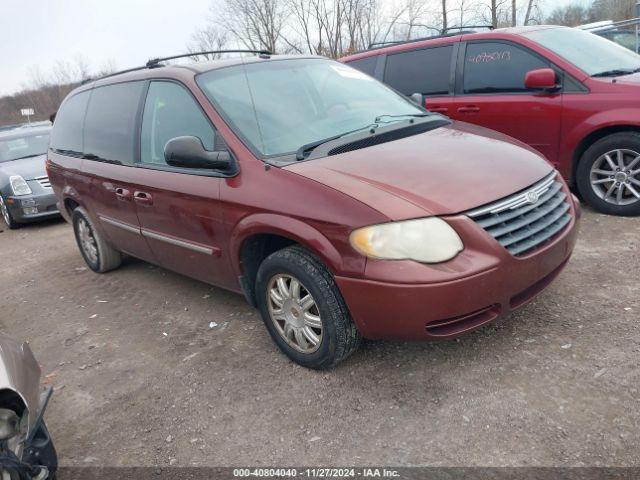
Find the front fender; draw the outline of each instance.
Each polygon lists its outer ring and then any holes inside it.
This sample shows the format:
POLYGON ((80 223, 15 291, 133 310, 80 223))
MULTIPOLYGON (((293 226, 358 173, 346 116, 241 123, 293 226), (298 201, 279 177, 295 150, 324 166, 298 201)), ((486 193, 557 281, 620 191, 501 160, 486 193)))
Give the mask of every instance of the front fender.
POLYGON ((238 276, 242 275, 242 270, 240 264, 240 250, 244 241, 251 236, 261 234, 272 234, 288 238, 302 245, 317 255, 334 275, 347 272, 355 273, 357 272, 361 274, 364 270, 364 257, 359 263, 346 260, 326 236, 309 224, 287 216, 268 213, 258 213, 246 217, 237 223, 231 235, 230 242, 231 257, 234 271, 238 276))

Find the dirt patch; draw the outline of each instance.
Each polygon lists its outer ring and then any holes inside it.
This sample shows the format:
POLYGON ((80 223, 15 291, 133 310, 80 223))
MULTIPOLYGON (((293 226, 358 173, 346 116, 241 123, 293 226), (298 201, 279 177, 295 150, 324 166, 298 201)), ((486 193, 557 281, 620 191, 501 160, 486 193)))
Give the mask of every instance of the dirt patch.
POLYGON ((536 301, 501 322, 449 343, 369 342, 336 370, 318 373, 291 364, 273 345, 256 311, 246 305, 243 298, 138 261, 128 261, 120 270, 98 276, 85 268, 67 224, 52 222, 0 233, 2 302, 0 328, 11 336, 28 340, 56 389, 47 418, 63 465, 319 465, 638 465, 640 441, 640 369, 639 245, 640 219, 606 217, 586 211, 575 256, 556 282, 536 301))

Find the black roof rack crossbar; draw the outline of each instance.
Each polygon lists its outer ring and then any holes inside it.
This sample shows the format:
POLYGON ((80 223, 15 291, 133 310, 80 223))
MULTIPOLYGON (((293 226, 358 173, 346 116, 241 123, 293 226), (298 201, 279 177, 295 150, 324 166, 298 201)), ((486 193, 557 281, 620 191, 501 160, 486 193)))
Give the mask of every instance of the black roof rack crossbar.
POLYGON ((146 64, 146 68, 154 68, 158 66, 160 62, 181 58, 193 57, 195 56, 216 54, 235 53, 251 53, 259 55, 264 55, 269 56, 273 54, 267 50, 257 50, 237 49, 234 50, 218 50, 206 51, 194 52, 182 54, 159 58, 154 58, 149 60, 146 64))
POLYGON ((486 24, 484 25, 471 25, 447 27, 444 31, 444 32, 448 32, 450 30, 462 30, 471 29, 482 28, 486 28, 490 30, 494 30, 496 28, 492 25, 486 24))
POLYGON ((111 77, 122 74, 152 68, 161 67, 160 62, 181 58, 191 57, 210 54, 239 53, 250 53, 257 54, 261 56, 270 56, 273 54, 267 50, 248 50, 239 49, 235 50, 219 50, 195 52, 170 56, 169 57, 155 58, 148 60, 145 65, 115 72, 100 76, 96 78, 88 78, 82 81, 81 84, 85 84, 89 82, 111 77))
MULTIPOLYGON (((389 46, 405 44, 435 39, 455 36, 465 34, 478 33, 474 30, 463 30, 470 27, 449 27, 452 29, 462 28, 464 29, 455 32, 449 33, 444 33, 437 35, 422 37, 406 40, 391 41, 379 42, 375 42, 371 43, 367 49, 356 52, 354 53, 359 53, 382 48, 389 46)), ((483 28, 487 28, 487 26, 482 26, 483 28)))

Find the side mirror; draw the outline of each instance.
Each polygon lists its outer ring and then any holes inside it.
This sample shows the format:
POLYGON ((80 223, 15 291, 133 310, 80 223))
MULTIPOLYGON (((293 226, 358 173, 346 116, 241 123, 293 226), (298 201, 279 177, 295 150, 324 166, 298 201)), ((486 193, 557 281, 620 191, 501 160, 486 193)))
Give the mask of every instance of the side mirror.
POLYGON ((231 164, 231 156, 228 151, 216 151, 212 152, 205 149, 200 139, 194 136, 182 136, 171 139, 167 142, 164 148, 164 152, 165 160, 168 165, 185 168, 204 169, 227 169, 231 164))
POLYGON ((532 90, 552 91, 558 88, 556 72, 550 68, 541 68, 543 69, 538 69, 527 72, 525 76, 525 88, 532 90))
POLYGON ((412 102, 422 107, 424 107, 423 100, 423 95, 419 93, 414 93, 410 95, 409 98, 412 102))

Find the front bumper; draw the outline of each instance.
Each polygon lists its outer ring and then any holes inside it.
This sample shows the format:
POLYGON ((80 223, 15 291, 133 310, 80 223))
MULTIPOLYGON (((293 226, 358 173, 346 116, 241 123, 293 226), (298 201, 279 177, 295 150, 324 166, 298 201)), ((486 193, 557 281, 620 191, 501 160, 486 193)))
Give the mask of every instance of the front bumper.
POLYGON ((23 223, 34 221, 50 217, 59 215, 57 200, 53 192, 37 193, 21 196, 9 196, 5 202, 13 218, 16 222, 23 223))
POLYGON ((562 270, 570 258, 576 241, 580 211, 579 205, 574 201, 572 205, 572 219, 569 225, 546 244, 530 254, 520 257, 512 256, 469 218, 461 215, 447 219, 466 241, 464 251, 451 262, 431 266, 405 261, 395 262, 368 260, 364 279, 335 277, 339 288, 362 335, 370 339, 396 339, 411 340, 442 339, 454 337, 502 317, 532 300, 550 284, 562 270))

